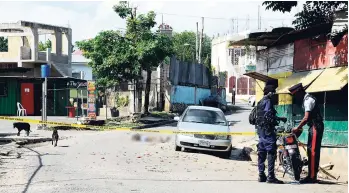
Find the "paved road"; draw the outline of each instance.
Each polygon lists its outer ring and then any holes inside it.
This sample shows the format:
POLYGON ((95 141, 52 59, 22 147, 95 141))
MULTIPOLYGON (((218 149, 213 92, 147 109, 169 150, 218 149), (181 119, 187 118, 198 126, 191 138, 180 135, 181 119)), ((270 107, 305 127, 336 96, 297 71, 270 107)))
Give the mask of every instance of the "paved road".
MULTIPOLYGON (((62 131, 60 134, 73 137, 58 142, 58 147, 54 148, 49 143, 37 144, 15 150, 9 157, 5 157, 0 164, 0 192, 13 193, 23 192, 34 193, 42 192, 46 193, 55 192, 63 193, 70 192, 99 192, 139 192, 152 193, 175 192, 201 192, 205 193, 218 192, 256 192, 260 193, 281 192, 287 193, 332 192, 347 192, 347 185, 294 185, 290 184, 282 185, 273 185, 256 182, 256 167, 249 162, 235 159, 226 160, 207 154, 180 152, 175 152, 173 145, 173 136, 169 136, 171 140, 162 144, 159 140, 168 136, 156 134, 145 134, 149 138, 153 138, 157 141, 149 142, 140 142, 131 140, 133 133, 109 131, 104 132, 82 131, 62 131), (19 152, 21 157, 17 159, 15 152, 19 152)), ((231 130, 254 129, 242 122, 237 122, 231 130)), ((231 120, 241 120, 246 112, 241 111, 227 117, 231 120)), ((170 125, 156 129, 174 129, 170 125)))

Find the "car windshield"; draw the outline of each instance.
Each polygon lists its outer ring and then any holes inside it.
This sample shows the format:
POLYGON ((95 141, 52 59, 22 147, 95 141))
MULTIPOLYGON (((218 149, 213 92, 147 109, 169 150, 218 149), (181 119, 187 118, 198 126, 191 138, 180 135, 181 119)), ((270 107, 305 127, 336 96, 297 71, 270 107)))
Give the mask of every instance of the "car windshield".
POLYGON ((212 124, 223 125, 227 125, 226 120, 223 113, 221 112, 209 110, 197 109, 192 109, 188 110, 183 119, 183 122, 192 122, 197 123, 212 124))

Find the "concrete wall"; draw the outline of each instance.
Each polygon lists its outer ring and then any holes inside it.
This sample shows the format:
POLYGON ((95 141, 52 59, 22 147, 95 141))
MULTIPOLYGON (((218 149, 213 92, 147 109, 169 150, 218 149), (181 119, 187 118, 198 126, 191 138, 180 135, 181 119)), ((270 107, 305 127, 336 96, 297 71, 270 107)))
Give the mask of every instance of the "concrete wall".
MULTIPOLYGON (((1 35, 8 36, 8 43, 9 47, 8 52, 0 52, 0 62, 5 63, 14 62, 18 63, 18 67, 22 67, 22 63, 25 62, 41 63, 46 62, 46 54, 39 53, 38 49, 39 37, 39 28, 45 30, 54 30, 51 38, 52 48, 51 60, 52 64, 56 67, 61 75, 59 76, 71 76, 71 54, 72 44, 71 37, 72 33, 71 29, 69 29, 58 27, 35 23, 22 21, 20 21, 15 24, 11 24, 9 29, 21 29, 25 32, 23 33, 14 34, 5 32, 1 35), (39 55, 41 56, 39 60, 39 55)), ((5 26, 9 24, 7 24, 0 24, 5 26)))
POLYGON ((8 52, 0 52, 0 62, 3 61, 9 61, 16 62, 19 60, 20 56, 20 48, 22 45, 22 41, 21 37, 17 37, 11 36, 13 37, 8 37, 8 52))

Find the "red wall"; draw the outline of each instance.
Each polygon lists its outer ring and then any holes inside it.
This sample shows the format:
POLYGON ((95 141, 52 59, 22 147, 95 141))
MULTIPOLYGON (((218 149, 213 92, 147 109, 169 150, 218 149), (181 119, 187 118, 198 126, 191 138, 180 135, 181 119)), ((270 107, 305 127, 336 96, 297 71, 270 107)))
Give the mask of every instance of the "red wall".
POLYGON ((233 87, 236 86, 236 77, 235 76, 231 76, 229 79, 229 93, 232 93, 233 87))
POLYGON ((337 66, 348 66, 348 37, 349 36, 345 35, 337 47, 333 46, 330 40, 327 40, 325 36, 323 36, 317 39, 311 39, 313 38, 299 40, 295 41, 294 46, 294 71, 303 71, 317 69, 326 67, 337 66))
POLYGON ((246 77, 241 77, 237 79, 237 93, 235 94, 240 95, 247 95, 248 93, 248 78, 246 77))

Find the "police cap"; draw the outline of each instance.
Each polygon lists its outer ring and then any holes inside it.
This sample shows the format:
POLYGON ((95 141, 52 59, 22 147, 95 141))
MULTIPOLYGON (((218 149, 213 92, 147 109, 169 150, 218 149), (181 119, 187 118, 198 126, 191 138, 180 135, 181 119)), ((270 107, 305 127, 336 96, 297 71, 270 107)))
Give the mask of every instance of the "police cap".
POLYGON ((271 85, 275 86, 276 89, 278 86, 278 81, 274 79, 269 79, 271 80, 267 80, 266 85, 271 85))
POLYGON ((295 94, 297 92, 301 90, 304 90, 304 88, 302 84, 303 83, 299 83, 293 86, 288 89, 291 93, 291 94, 295 94))

